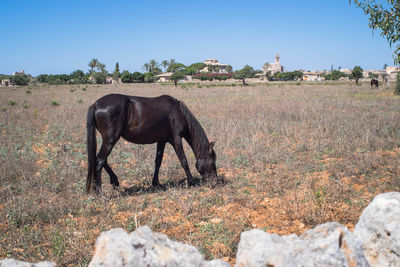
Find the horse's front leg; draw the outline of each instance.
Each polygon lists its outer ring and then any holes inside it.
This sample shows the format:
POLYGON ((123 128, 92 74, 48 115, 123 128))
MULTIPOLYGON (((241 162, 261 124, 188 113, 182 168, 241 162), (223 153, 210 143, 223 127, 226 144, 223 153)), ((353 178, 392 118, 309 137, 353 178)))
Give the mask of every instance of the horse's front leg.
POLYGON ((175 151, 180 161, 182 167, 185 171, 187 178, 187 182, 188 186, 192 186, 196 184, 195 183, 190 171, 189 167, 183 148, 181 138, 175 138, 173 145, 175 151))
POLYGON ((152 183, 153 186, 159 186, 159 181, 158 177, 159 173, 159 169, 161 165, 163 157, 163 155, 166 143, 164 142, 158 142, 157 145, 157 149, 155 161, 155 169, 153 178, 152 183))

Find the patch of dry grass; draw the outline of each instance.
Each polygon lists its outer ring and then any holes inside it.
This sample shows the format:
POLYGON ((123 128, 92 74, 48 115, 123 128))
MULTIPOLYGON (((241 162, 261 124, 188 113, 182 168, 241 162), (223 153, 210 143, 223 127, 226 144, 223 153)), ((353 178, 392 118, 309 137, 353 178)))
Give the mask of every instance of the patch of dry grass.
MULTIPOLYGON (((153 230, 167 234, 170 238, 195 245, 209 258, 234 257, 241 232, 254 227, 281 234, 301 233, 317 224, 329 221, 339 221, 352 229, 362 210, 377 193, 399 190, 400 122, 400 98, 392 94, 392 90, 370 90, 368 85, 356 86, 341 83, 313 84, 292 84, 280 83, 245 87, 189 84, 183 88, 170 85, 140 84, 113 86, 44 86, 1 90, 0 109, 0 258, 11 257, 27 261, 52 260, 63 266, 84 266, 91 260, 96 237, 102 231, 117 227, 132 231, 140 225, 149 225, 153 230), (98 98, 109 93, 149 96, 169 94, 185 101, 207 132, 209 139, 216 140, 219 173, 228 180, 225 186, 214 188, 203 186, 187 189, 174 186, 185 175, 172 148, 167 145, 159 180, 169 188, 165 191, 155 192, 144 190, 125 196, 113 191, 108 184, 108 177, 103 172, 104 195, 100 197, 84 194, 86 171, 86 115, 88 106, 98 98)), ((156 145, 139 146, 121 140, 112 151, 109 162, 125 188, 147 188, 151 185, 156 145)), ((194 175, 199 176, 194 167, 194 156, 187 145, 185 151, 194 175)))

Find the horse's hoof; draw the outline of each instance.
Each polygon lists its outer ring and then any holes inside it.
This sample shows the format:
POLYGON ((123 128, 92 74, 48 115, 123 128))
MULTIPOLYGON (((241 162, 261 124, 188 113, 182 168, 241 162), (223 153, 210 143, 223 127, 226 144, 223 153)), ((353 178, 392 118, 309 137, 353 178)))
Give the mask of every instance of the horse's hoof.
POLYGON ((193 181, 189 181, 186 183, 186 187, 188 188, 193 187, 197 184, 193 181))

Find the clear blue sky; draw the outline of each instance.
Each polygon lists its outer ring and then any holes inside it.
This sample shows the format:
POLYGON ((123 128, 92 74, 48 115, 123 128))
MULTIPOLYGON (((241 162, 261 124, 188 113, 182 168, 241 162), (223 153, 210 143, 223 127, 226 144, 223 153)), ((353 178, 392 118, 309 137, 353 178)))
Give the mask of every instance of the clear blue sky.
POLYGON ((352 68, 356 65, 360 65, 365 69, 382 69, 384 64, 393 65, 392 51, 387 42, 378 32, 372 33, 368 26, 368 18, 358 9, 347 0, 289 0, 285 1, 265 0, 174 1, 72 0, 1 0, 1 10, 0 23, 2 30, 0 45, 0 73, 8 74, 23 69, 32 75, 45 74, 70 73, 75 69, 89 70, 88 63, 91 58, 97 58, 106 65, 107 70, 112 71, 118 61, 121 70, 142 71, 142 65, 152 59, 160 60, 173 58, 186 65, 209 58, 215 58, 238 69, 247 64, 259 70, 265 62, 273 62, 276 53, 280 53, 282 65, 288 70, 300 69, 311 70, 336 68, 340 66, 344 68, 352 68))

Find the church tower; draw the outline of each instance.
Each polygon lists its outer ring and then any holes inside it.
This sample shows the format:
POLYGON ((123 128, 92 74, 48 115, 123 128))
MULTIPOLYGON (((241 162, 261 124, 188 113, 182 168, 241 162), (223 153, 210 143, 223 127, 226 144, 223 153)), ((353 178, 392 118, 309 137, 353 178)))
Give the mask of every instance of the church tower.
POLYGON ((279 63, 280 59, 280 57, 278 53, 277 53, 275 57, 275 63, 279 63))

